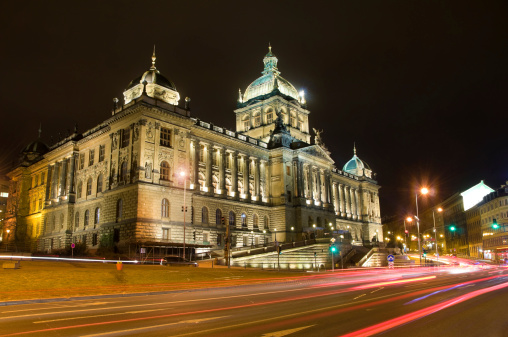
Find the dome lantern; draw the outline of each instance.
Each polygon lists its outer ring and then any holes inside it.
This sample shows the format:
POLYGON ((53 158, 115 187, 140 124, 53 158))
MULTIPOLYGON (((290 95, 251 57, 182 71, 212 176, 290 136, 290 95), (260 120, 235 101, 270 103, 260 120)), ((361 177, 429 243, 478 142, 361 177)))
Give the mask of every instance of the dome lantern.
POLYGON ((360 159, 356 154, 356 147, 354 144, 354 154, 351 160, 350 160, 344 165, 343 170, 343 171, 359 176, 365 176, 369 178, 372 178, 372 171, 369 165, 365 162, 360 159))

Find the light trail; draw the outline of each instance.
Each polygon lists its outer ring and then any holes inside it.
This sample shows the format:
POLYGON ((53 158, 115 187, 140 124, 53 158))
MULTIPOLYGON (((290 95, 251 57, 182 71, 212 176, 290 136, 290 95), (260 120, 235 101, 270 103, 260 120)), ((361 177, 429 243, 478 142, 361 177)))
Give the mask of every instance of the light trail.
POLYGON ((393 285, 402 284, 421 281, 426 280, 434 279, 437 277, 434 275, 430 276, 422 277, 417 278, 405 279, 393 281, 383 282, 370 284, 359 286, 352 288, 354 290, 361 290, 371 288, 386 286, 393 285))
POLYGON ((508 287, 508 283, 505 283, 497 285, 491 287, 478 290, 432 306, 383 322, 366 328, 343 335, 340 337, 365 337, 380 333, 421 318, 455 305, 484 294, 490 292, 508 287))

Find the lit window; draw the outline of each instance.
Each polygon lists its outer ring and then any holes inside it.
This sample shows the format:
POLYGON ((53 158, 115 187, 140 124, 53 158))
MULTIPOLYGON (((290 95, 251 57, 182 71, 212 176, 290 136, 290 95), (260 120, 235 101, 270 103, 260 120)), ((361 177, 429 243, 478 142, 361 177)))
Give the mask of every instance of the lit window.
POLYGON ((257 214, 254 214, 253 217, 253 226, 254 228, 258 228, 259 227, 258 222, 259 222, 257 214))
POLYGON ((79 159, 79 168, 80 170, 84 168, 85 157, 84 153, 81 153, 79 159))
POLYGON ((162 180, 169 181, 170 179, 170 169, 169 164, 165 161, 164 160, 161 164, 161 172, 160 179, 162 180))
POLYGON ((85 211, 84 220, 84 226, 88 226, 89 224, 89 210, 87 210, 85 211))
POLYGON ((103 176, 104 175, 100 174, 97 179, 97 193, 101 193, 102 192, 103 184, 103 176))
POLYGON ((164 219, 165 218, 169 217, 169 200, 164 198, 161 203, 161 215, 164 219))
POLYGON ((99 224, 100 220, 100 208, 96 208, 95 211, 94 224, 99 224))
POLYGON ((266 115, 267 123, 267 124, 271 124, 273 121, 273 114, 274 113, 270 112, 266 115))
POLYGON ((171 147, 171 130, 167 128, 161 128, 160 139, 160 145, 166 147, 171 147))
POLYGON ((89 178, 87 182, 87 196, 91 195, 92 193, 92 178, 89 178))
POLYGON ((208 224, 208 209, 205 207, 203 207, 202 210, 202 221, 200 221, 204 224, 208 224))
POLYGON ((235 213, 232 211, 230 211, 229 214, 229 225, 231 226, 235 226, 236 221, 235 220, 235 213))
POLYGON ((242 227, 247 227, 247 218, 245 213, 242 213, 241 218, 242 223, 242 227))
POLYGON ((221 224, 222 222, 222 213, 220 209, 217 209, 216 212, 216 224, 221 224))
POLYGON ((162 239, 165 240, 169 240, 170 238, 170 229, 168 228, 163 228, 162 231, 162 239))
POLYGON ((105 158, 105 145, 100 145, 99 148, 99 162, 103 162, 105 158))
POLYGON ((8 192, 0 192, 0 197, 4 197, 7 198, 8 196, 8 192))
POLYGON ((124 148, 128 146, 130 142, 130 130, 131 129, 127 128, 123 130, 121 140, 121 148, 124 148))
POLYGON ((89 153, 89 166, 93 165, 94 163, 94 158, 95 152, 94 150, 90 150, 89 153))

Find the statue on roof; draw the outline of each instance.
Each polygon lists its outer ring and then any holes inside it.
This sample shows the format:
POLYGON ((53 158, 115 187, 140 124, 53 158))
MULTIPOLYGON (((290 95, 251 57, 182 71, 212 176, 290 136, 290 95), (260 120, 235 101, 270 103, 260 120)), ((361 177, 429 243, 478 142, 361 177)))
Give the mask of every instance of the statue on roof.
POLYGON ((331 154, 330 153, 324 143, 322 138, 323 130, 319 130, 315 128, 313 128, 313 130, 315 134, 314 141, 315 145, 317 145, 321 147, 327 154, 331 154))

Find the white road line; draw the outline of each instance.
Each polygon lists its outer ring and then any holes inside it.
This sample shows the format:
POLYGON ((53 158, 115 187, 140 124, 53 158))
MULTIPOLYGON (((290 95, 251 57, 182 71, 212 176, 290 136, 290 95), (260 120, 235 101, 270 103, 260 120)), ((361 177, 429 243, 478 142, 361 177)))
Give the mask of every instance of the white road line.
POLYGON ((220 317, 216 317, 199 319, 189 320, 171 323, 157 325, 141 327, 142 328, 137 328, 121 330, 112 331, 103 333, 87 335, 80 337, 93 337, 114 334, 129 332, 156 328, 163 327, 180 324, 193 324, 206 321, 212 320, 229 317, 230 316, 222 316, 220 317))
POLYGON ((111 316, 127 314, 136 314, 140 313, 157 311, 164 310, 169 310, 173 308, 164 308, 162 309, 155 309, 139 311, 135 311, 118 313, 105 314, 89 316, 72 317, 57 319, 51 320, 37 321, 33 322, 34 324, 45 323, 61 321, 73 320, 82 319, 92 318, 96 317, 111 316))
POLYGON ((368 294, 364 294, 360 295, 354 298, 353 300, 355 300, 359 298, 367 295, 368 294))
POLYGON ((384 289, 384 287, 381 287, 371 292, 372 293, 374 293, 380 290, 384 289))
POLYGON ((308 326, 291 329, 274 332, 267 333, 262 335, 261 337, 279 337, 286 336, 293 333, 309 328, 314 326, 316 325, 310 325, 308 326))

